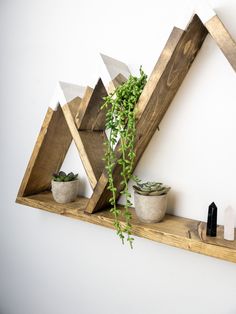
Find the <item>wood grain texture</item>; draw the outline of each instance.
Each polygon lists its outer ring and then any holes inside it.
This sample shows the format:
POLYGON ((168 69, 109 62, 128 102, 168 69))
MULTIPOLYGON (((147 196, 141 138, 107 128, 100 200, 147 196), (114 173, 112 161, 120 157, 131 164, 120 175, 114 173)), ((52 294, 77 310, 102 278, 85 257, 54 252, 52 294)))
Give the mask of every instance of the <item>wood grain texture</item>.
POLYGON ((86 108, 87 108, 93 92, 94 90, 89 86, 87 86, 87 87, 84 94, 83 98, 82 98, 80 107, 79 107, 75 117, 75 122, 78 130, 80 128, 81 124, 82 121, 85 114, 86 108))
MULTIPOLYGON (((18 194, 19 196, 23 196, 34 194, 49 189, 51 184, 51 179, 53 172, 56 172, 60 169, 72 140, 72 137, 62 111, 60 105, 55 112, 50 107, 47 112, 29 162, 23 179, 18 194)), ((68 104, 72 112, 75 112, 75 108, 80 104, 81 99, 78 97, 68 104)))
POLYGON ((217 44, 235 71, 236 71, 236 44, 234 40, 222 22, 216 14, 215 16, 205 23, 206 28, 217 44))
MULTIPOLYGON (((106 136, 104 131, 105 119, 105 113, 100 111, 102 97, 106 96, 106 90, 100 79, 94 90, 88 87, 82 101, 79 97, 68 104, 54 111, 49 108, 44 121, 16 199, 18 203, 107 227, 114 229, 114 221, 113 216, 107 209, 108 201, 110 194, 107 190, 108 182, 102 159, 103 155, 103 143, 106 136), (49 191, 52 173, 59 170, 73 137, 89 178, 91 184, 95 189, 91 199, 80 197, 73 203, 59 204, 54 201, 49 191)), ((135 143, 136 165, 184 79, 206 36, 208 30, 234 69, 236 69, 236 44, 219 18, 215 16, 204 25, 195 14, 186 31, 174 28, 142 94, 136 106, 137 112, 137 131, 135 143)), ((236 263, 236 241, 227 241, 223 239, 223 227, 218 225, 217 238, 206 237, 206 223, 190 219, 166 215, 163 222, 154 224, 146 224, 139 222, 132 208, 132 234, 176 247, 236 263)), ((114 170, 115 184, 120 192, 120 168, 118 164, 114 170)), ((127 79, 119 75, 112 81, 113 87, 122 83, 127 79)), ((121 217, 121 224, 125 225, 125 221, 121 217)), ((116 151, 118 156, 119 144, 116 151)))
MULTIPOLYGON (((163 117, 180 86, 185 77, 203 42, 207 34, 207 30, 199 19, 196 14, 185 31, 174 28, 160 57, 150 77, 136 106, 137 110, 136 135, 135 146, 136 157, 134 167, 136 166, 163 117)), ((111 196, 110 191, 107 190, 108 182, 108 178, 105 170, 101 176, 96 186, 93 194, 86 209, 86 212, 93 213, 108 206, 108 201, 111 196)), ((116 165, 113 172, 114 182, 118 192, 117 199, 121 188, 120 184, 121 180, 121 167, 116 165)), ((116 150, 118 156, 119 144, 116 150)))
MULTIPOLYGON (((162 222, 153 224, 145 224, 139 221, 133 209, 131 209, 132 215, 132 227, 133 225, 132 233, 137 236, 179 248, 229 261, 236 263, 236 241, 231 242, 222 239, 222 226, 218 226, 218 234, 217 238, 206 237, 206 224, 199 221, 170 215, 166 215, 162 222)), ((89 200, 80 196, 75 202, 66 204, 59 204, 54 201, 50 192, 45 192, 40 194, 27 197, 18 197, 16 202, 29 206, 42 209, 69 217, 77 219, 95 224, 114 229, 114 221, 113 216, 108 210, 92 214, 87 214, 84 210, 88 201, 89 200)), ((122 225, 125 223, 123 218, 122 220, 122 225)))
MULTIPOLYGON (((94 132, 90 131, 78 131, 80 139, 82 146, 81 144, 80 150, 84 151, 86 154, 91 166, 93 172, 96 179, 96 183, 93 187, 93 189, 96 185, 104 169, 105 165, 103 158, 104 158, 105 151, 105 147, 104 143, 106 140, 106 135, 104 131, 98 131, 94 132)), ((88 176, 90 175, 89 174, 86 170, 88 176)))
POLYGON ((78 150, 79 154, 91 186, 93 190, 104 169, 105 165, 103 159, 105 151, 104 150, 104 143, 106 139, 106 135, 104 131, 78 131, 75 122, 74 115, 70 108, 66 103, 62 108, 66 120, 74 141, 78 150))
POLYGON ((65 118, 73 139, 77 148, 79 154, 85 170, 90 184, 93 189, 96 185, 98 180, 93 170, 93 168, 90 161, 89 154, 87 154, 86 148, 90 145, 87 143, 88 145, 84 145, 83 141, 82 141, 76 126, 74 117, 75 117, 71 111, 68 105, 67 104, 62 107, 62 108, 65 118))
POLYGON ((62 204, 55 202, 50 191, 45 191, 38 194, 33 195, 25 197, 17 197, 17 198, 16 202, 22 204, 29 206, 60 214, 62 214, 66 212, 67 211, 75 210, 76 211, 84 210, 86 206, 88 199, 84 197, 79 197, 73 202, 65 204, 62 204))
POLYGON ((76 125, 79 130, 87 130, 98 131, 105 130, 105 126, 106 110, 101 110, 101 107, 104 102, 103 97, 107 96, 107 92, 105 87, 101 79, 99 79, 94 89, 95 90, 88 89, 85 94, 85 100, 82 100, 82 103, 76 117, 76 125))
MULTIPOLYGON (((236 249, 236 241, 229 241, 224 239, 224 226, 221 225, 217 226, 217 237, 210 237, 206 236, 206 234, 207 224, 204 222, 200 222, 198 226, 198 235, 201 240, 201 241, 206 242, 210 244, 218 246, 222 246, 228 248, 236 249)), ((236 235, 236 229, 234 229, 235 237, 236 235)))

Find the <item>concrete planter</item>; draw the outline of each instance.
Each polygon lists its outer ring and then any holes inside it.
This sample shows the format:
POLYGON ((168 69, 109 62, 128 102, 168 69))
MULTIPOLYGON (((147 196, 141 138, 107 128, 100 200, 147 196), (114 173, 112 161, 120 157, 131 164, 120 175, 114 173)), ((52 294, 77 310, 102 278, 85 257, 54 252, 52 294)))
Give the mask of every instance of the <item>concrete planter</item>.
POLYGON ((51 181, 52 189, 52 194, 55 201, 59 203, 67 203, 75 201, 78 195, 79 180, 70 181, 66 182, 58 182, 53 180, 51 181))
POLYGON ((147 195, 141 195, 137 193, 134 190, 134 196, 135 210, 138 217, 141 222, 148 223, 153 223, 161 221, 165 215, 167 207, 167 194, 159 196, 151 195, 145 196, 147 195))

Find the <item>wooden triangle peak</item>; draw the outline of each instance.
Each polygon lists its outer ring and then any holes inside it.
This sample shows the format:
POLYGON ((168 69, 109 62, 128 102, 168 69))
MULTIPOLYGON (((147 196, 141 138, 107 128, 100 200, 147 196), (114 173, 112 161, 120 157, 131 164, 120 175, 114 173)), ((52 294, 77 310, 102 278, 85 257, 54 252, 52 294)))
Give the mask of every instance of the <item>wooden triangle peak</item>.
POLYGON ((84 94, 85 90, 85 87, 83 86, 73 84, 60 81, 56 83, 56 85, 53 96, 52 97, 49 103, 49 107, 53 109, 54 110, 56 110, 59 105, 62 106, 67 103, 68 103, 77 97, 82 98, 84 94))
POLYGON ((116 59, 101 53, 101 57, 108 72, 111 80, 115 79, 119 74, 122 74, 126 79, 130 76, 131 72, 129 68, 125 63, 120 61, 116 59))
MULTIPOLYGON (((93 213, 109 206, 110 193, 107 189, 108 181, 103 159, 104 154, 103 143, 106 139, 105 128, 105 113, 100 110, 103 99, 107 94, 106 89, 100 78, 94 88, 87 87, 83 97, 78 95, 78 89, 76 95, 72 93, 73 87, 61 84, 59 89, 70 91, 73 99, 60 96, 60 101, 54 99, 54 110, 49 108, 30 161, 18 195, 19 197, 39 193, 50 188, 51 174, 59 170, 72 139, 74 139, 91 185, 94 190, 92 195, 84 207, 87 213, 93 213), (57 108, 55 111, 55 103, 57 108)), ((234 69, 236 69, 236 47, 234 41, 214 11, 209 10, 203 14, 199 9, 199 16, 195 13, 185 30, 174 27, 166 44, 153 70, 136 106, 136 133, 135 146, 136 158, 134 166, 136 166, 177 92, 190 68, 208 33, 212 36, 234 69)), ((111 77, 113 88, 124 82, 130 74, 130 70, 124 63, 110 57, 102 55, 103 60, 111 77)), ((115 165, 114 172, 114 179, 118 192, 120 192, 121 170, 119 165, 115 165)), ((118 156, 119 142, 116 148, 118 156)))
MULTIPOLYGON (((134 167, 136 166, 157 128, 183 81, 190 67, 202 45, 208 33, 212 36, 215 41, 222 51, 234 70, 236 69, 236 49, 235 42, 230 35, 223 24, 213 10, 207 10, 207 12, 202 9, 198 10, 201 20, 197 14, 194 14, 186 29, 174 28, 160 56, 136 106, 137 113, 136 136, 135 150, 136 156, 134 167)), ((108 207, 111 194, 107 188, 108 184, 108 179, 106 171, 104 170, 90 199, 86 208, 87 212, 92 213, 108 207)), ((114 182, 118 192, 117 197, 118 199, 121 188, 120 183, 122 180, 120 166, 117 164, 114 169, 114 182)), ((119 143, 116 150, 118 155, 119 143)))
POLYGON ((106 71, 109 76, 108 82, 109 82, 107 89, 109 93, 113 92, 117 86, 118 86, 126 81, 131 74, 131 72, 129 68, 125 63, 120 61, 116 59, 103 54, 100 54, 105 67, 106 71))
POLYGON ((226 58, 229 62, 235 72, 236 70, 236 45, 235 41, 225 26, 220 19, 215 11, 208 5, 206 1, 202 0, 201 1, 197 0, 192 15, 192 16, 197 15, 203 24, 206 28, 208 32, 214 40, 223 53, 226 58))
POLYGON ((105 131, 105 124, 106 112, 100 109, 104 101, 104 97, 108 95, 105 87, 100 77, 94 89, 87 87, 84 97, 83 97, 81 105, 78 110, 76 117, 76 125, 78 130, 99 131, 105 131))
POLYGON ((80 86, 63 82, 59 82, 56 87, 55 92, 52 98, 29 162, 18 193, 18 197, 33 195, 51 189, 51 179, 53 173, 59 171, 63 162, 72 140, 74 140, 92 188, 96 186, 98 180, 104 168, 104 163, 102 159, 104 153, 103 150, 105 138, 104 125, 105 124, 104 113, 102 113, 102 117, 98 112, 99 104, 94 104, 99 98, 101 104, 102 98, 106 95, 106 91, 100 78, 93 91, 90 87, 91 93, 91 100, 87 106, 83 106, 87 93, 88 87, 84 94, 85 88, 80 86), (90 128, 83 130, 78 130, 75 122, 75 118, 81 110, 84 113, 79 121, 83 125, 85 120, 89 120, 89 115, 91 114, 90 128), (99 132, 90 132, 94 130, 99 132), (96 154, 93 153, 96 148, 96 154), (93 108, 89 106, 95 105, 93 108))
MULTIPOLYGON (((56 96, 52 99, 26 171, 16 200, 18 203, 57 213, 66 216, 108 227, 114 228, 114 216, 109 210, 109 203, 110 193, 107 189, 108 183, 107 173, 104 169, 103 158, 103 143, 106 139, 104 121, 105 113, 100 111, 102 97, 106 96, 106 90, 100 78, 94 88, 87 87, 86 91, 71 84, 63 83, 58 84, 56 96), (91 199, 79 195, 73 203, 59 204, 54 201, 50 190, 52 173, 59 170, 73 138, 75 142, 93 190, 91 199)), ((176 94, 190 68, 208 33, 212 36, 235 71, 236 67, 236 46, 235 42, 215 12, 204 7, 196 10, 188 26, 184 29, 174 27, 162 52, 136 105, 136 128, 135 149, 136 157, 134 168, 137 164, 176 94)), ((236 244, 222 239, 222 226, 218 228, 220 236, 213 239, 205 236, 206 224, 195 220, 167 215, 165 220, 160 224, 145 225, 139 222, 133 213, 132 224, 132 233, 142 237, 195 252, 231 261, 236 262, 236 244)), ((128 67, 122 62, 103 55, 105 64, 111 76, 110 88, 113 89, 124 82, 130 74, 128 67)), ((121 177, 121 169, 119 165, 115 165, 113 174, 119 197, 121 177)), ((115 151, 119 157, 119 142, 115 151)), ((121 223, 125 221, 122 216, 121 223)))

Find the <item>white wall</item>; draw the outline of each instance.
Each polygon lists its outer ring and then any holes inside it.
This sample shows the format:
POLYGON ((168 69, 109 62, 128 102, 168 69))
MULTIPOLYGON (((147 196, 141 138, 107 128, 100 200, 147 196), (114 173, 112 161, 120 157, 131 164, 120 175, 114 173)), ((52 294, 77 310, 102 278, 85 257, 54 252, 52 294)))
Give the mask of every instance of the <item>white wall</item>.
MULTIPOLYGON (((86 85, 95 83, 100 73, 99 51, 125 61, 136 74, 140 64, 150 73, 175 23, 184 13, 184 1, 164 0, 131 1, 91 0, 43 0, 39 1, 21 0, 1 0, 0 5, 0 37, 1 41, 0 64, 0 106, 1 172, 0 243, 0 314, 7 314, 170 314, 236 314, 236 265, 135 237, 135 248, 131 251, 128 246, 122 246, 113 231, 104 228, 15 204, 14 200, 47 108, 56 81, 61 80, 86 85)), ((170 211, 182 216, 205 220, 209 203, 214 200, 219 207, 219 222, 222 222, 222 211, 229 205, 236 207, 235 189, 236 159, 235 137, 236 131, 235 74, 212 40, 208 37, 204 45, 160 126, 160 132, 155 134, 135 172, 145 179, 159 179, 172 186, 170 211)), ((232 0, 211 0, 212 4, 232 34, 236 39, 236 2, 232 0)), ((65 163, 65 168, 77 170, 83 173, 73 146, 65 163)))

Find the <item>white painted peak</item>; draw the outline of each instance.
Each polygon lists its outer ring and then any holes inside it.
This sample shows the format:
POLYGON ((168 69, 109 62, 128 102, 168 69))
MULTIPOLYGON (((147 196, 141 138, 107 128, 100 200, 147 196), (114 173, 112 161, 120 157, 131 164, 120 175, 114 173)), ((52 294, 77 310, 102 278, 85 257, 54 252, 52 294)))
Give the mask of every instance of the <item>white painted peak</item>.
POLYGON ((85 87, 78 85, 73 84, 59 81, 58 83, 57 81, 56 87, 54 91, 54 93, 49 104, 49 107, 55 111, 58 108, 59 104, 62 106, 73 100, 74 98, 78 97, 82 98, 84 94, 85 90, 85 87))
POLYGON ((74 98, 78 97, 82 98, 84 94, 85 90, 85 87, 83 86, 73 84, 60 81, 59 80, 59 84, 67 102, 67 103, 74 99, 74 98))
POLYGON ((101 56, 108 72, 110 76, 111 80, 113 80, 118 74, 122 74, 123 76, 127 78, 129 77, 131 73, 127 65, 124 63, 120 61, 108 56, 101 53, 100 54, 101 56))
POLYGON ((203 23, 204 24, 210 20, 210 19, 216 15, 216 13, 207 1, 205 1, 201 0, 202 1, 197 0, 195 6, 195 12, 199 17, 203 23))
POLYGON ((58 95, 62 93, 61 89, 59 85, 59 83, 57 83, 55 88, 54 91, 54 92, 49 103, 49 107, 55 111, 56 111, 59 105, 59 100, 62 96, 63 95, 58 95))
POLYGON ((204 24, 217 14, 216 13, 207 1, 201 0, 195 0, 197 1, 191 3, 187 0, 186 2, 182 9, 182 13, 178 18, 175 24, 176 26, 177 27, 183 30, 185 30, 193 17, 196 13, 198 15, 202 22, 204 24))
POLYGON ((181 9, 181 13, 183 14, 179 14, 176 21, 175 22, 175 26, 183 30, 185 30, 187 27, 189 23, 193 17, 195 13, 194 6, 194 4, 189 2, 190 1, 186 1, 182 8, 181 9))

